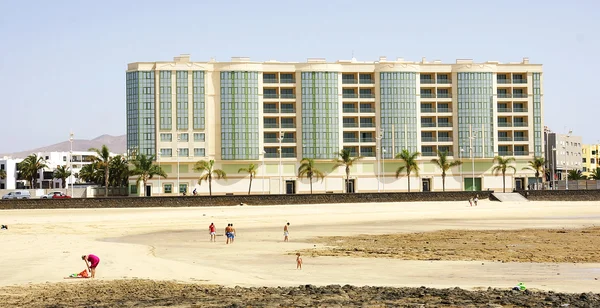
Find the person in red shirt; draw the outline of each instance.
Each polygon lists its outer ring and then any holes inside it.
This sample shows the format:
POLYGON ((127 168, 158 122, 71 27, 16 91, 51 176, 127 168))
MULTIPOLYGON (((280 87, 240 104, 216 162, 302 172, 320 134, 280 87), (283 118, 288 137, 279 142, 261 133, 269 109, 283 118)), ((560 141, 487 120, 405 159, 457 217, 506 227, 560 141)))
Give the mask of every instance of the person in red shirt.
POLYGON ((211 242, 216 242, 216 225, 215 227, 214 223, 211 223, 209 227, 210 239, 211 242))
POLYGON ((83 255, 82 258, 86 264, 87 267, 91 274, 91 278, 95 278, 96 267, 97 267, 100 261, 99 257, 93 254, 89 254, 87 255, 83 255))

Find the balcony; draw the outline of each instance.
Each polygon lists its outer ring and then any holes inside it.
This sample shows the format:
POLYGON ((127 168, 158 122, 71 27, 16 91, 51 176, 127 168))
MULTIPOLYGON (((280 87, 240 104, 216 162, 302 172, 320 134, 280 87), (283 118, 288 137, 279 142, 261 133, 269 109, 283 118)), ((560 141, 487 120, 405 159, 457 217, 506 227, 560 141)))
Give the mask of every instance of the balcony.
POLYGON ((263 78, 263 83, 268 84, 277 84, 278 82, 279 81, 275 78, 263 78))
POLYGON ((514 141, 528 141, 528 137, 526 136, 522 136, 518 137, 514 137, 514 141))
POLYGON ((439 113, 451 113, 452 111, 452 109, 450 108, 438 108, 437 111, 439 113))
POLYGON ((421 138, 422 142, 435 142, 436 140, 436 138, 434 137, 423 137, 421 138))
POLYGON ((295 153, 282 153, 282 158, 296 158, 297 156, 297 154, 295 153))
POLYGON ((512 141, 512 137, 498 137, 498 141, 503 142, 508 142, 512 141))
POLYGON ((511 80, 509 79, 497 79, 497 83, 500 84, 510 84, 511 82, 511 80))
POLYGON ((512 112, 512 109, 510 108, 498 108, 498 113, 508 113, 512 112))
POLYGON ((436 127, 436 123, 426 122, 422 122, 421 125, 421 127, 436 127))
POLYGON ((452 123, 448 122, 439 122, 438 125, 438 127, 452 127, 452 123))
POLYGON ((375 109, 374 108, 366 107, 361 107, 360 110, 361 113, 375 113, 375 109))
POLYGON ((441 142, 452 142, 453 140, 453 138, 451 137, 438 137, 438 141, 441 142))
POLYGON ((280 83, 285 84, 292 84, 296 82, 295 79, 283 78, 280 81, 280 83))
POLYGON ((421 98, 434 98, 436 97, 435 93, 422 93, 420 94, 421 98))
POLYGON ((434 84, 435 82, 435 80, 433 79, 420 79, 420 83, 423 84, 434 84))
POLYGON ((358 112, 358 108, 343 108, 343 113, 356 113, 358 112))
POLYGON ((264 123, 263 127, 266 128, 279 128, 279 124, 277 123, 264 123))
POLYGON ((439 79, 438 77, 437 82, 439 84, 452 84, 452 80, 450 79, 439 79))
POLYGON ((279 113, 279 110, 276 108, 263 108, 263 113, 279 113))
POLYGON ((281 108, 281 113, 294 113, 297 111, 293 108, 281 108))
POLYGON ((264 157, 267 158, 279 158, 279 157, 278 153, 274 153, 268 152, 264 154, 264 157))
POLYGON ((375 98, 375 94, 373 93, 360 93, 360 98, 375 98))
POLYGON ((513 93, 513 98, 528 98, 528 94, 524 93, 513 93))
POLYGON ((512 123, 510 122, 498 122, 498 127, 512 127, 512 123))
POLYGON ((283 138, 282 141, 282 143, 296 143, 296 138, 283 138))
POLYGON ((350 143, 357 143, 359 139, 355 137, 344 137, 343 140, 343 142, 350 143))
POLYGON ((361 156, 364 157, 375 157, 375 153, 372 151, 361 151, 361 156))
POLYGON ((514 156, 528 156, 529 154, 529 152, 527 151, 515 151, 514 154, 514 156))
POLYGON ((423 107, 419 110, 421 110, 421 113, 435 113, 436 111, 436 109, 434 108, 425 108, 423 107))
POLYGON ((372 79, 360 79, 360 84, 374 84, 374 80, 372 79))
POLYGON ((510 98, 513 96, 509 93, 498 93, 497 96, 499 98, 510 98))
POLYGON ((281 128, 296 128, 296 127, 295 123, 282 123, 281 126, 281 128))
POLYGON ((278 94, 268 93, 264 93, 263 95, 264 99, 275 99, 279 98, 279 95, 278 94))
POLYGON ((276 138, 264 138, 264 143, 271 143, 271 144, 275 143, 279 143, 278 139, 276 138))
POLYGON ((295 99, 296 97, 296 95, 294 94, 284 93, 283 95, 282 93, 280 97, 283 99, 295 99))
POLYGON ((358 94, 356 93, 343 93, 343 98, 358 98, 358 94))
POLYGON ((499 151, 498 154, 498 156, 511 156, 513 155, 512 153, 514 152, 510 151, 499 151))
POLYGON ((512 111, 517 112, 528 112, 528 109, 526 108, 514 108, 514 110, 512 111))
POLYGON ((528 123, 526 122, 514 122, 513 125, 515 127, 527 127, 528 125, 528 123))
POLYGON ((375 127, 375 123, 369 122, 361 122, 360 125, 361 128, 370 128, 375 127))
POLYGON ((452 98, 452 94, 450 93, 437 93, 437 98, 452 98))
POLYGON ((361 137, 360 142, 368 143, 371 143, 376 141, 376 139, 371 137, 364 137, 366 138, 362 138, 361 137))
POLYGON ((354 128, 358 127, 358 123, 354 122, 348 123, 349 122, 344 122, 343 125, 344 128, 354 128))
POLYGON ((512 82, 514 84, 525 84, 527 83, 527 79, 513 79, 512 82))
POLYGON ((437 156, 437 153, 435 152, 423 152, 422 151, 421 156, 428 157, 432 157, 437 156))
POLYGON ((357 84, 358 82, 358 80, 356 79, 342 79, 342 84, 357 84))

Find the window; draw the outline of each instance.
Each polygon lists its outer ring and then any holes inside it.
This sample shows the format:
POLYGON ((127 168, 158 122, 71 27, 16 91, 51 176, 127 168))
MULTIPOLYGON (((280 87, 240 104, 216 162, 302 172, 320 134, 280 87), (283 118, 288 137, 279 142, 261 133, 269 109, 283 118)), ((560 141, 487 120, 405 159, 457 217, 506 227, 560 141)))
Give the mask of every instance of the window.
POLYGON ((596 162, 595 158, 591 158, 590 161, 591 164, 595 164, 596 162))
POLYGON ((188 157, 189 155, 189 149, 185 148, 179 148, 179 156, 182 157, 188 157))
POLYGON ((137 185, 133 184, 131 185, 130 186, 130 194, 137 194, 137 185))
POLYGON ((203 148, 195 148, 194 151, 194 156, 197 157, 203 157, 207 156, 205 154, 205 149, 203 148))
POLYGON ((179 133, 178 139, 179 137, 179 141, 188 142, 189 140, 189 134, 187 133, 181 133, 180 135, 179 133))
POLYGON ((186 184, 180 184, 179 187, 179 193, 187 193, 187 189, 188 185, 186 184))
POLYGON ((49 156, 45 156, 45 160, 49 160, 49 156))
POLYGON ((171 142, 172 140, 172 134, 162 133, 160 135, 160 140, 163 142, 171 142))
POLYGON ((587 168, 585 167, 584 166, 582 171, 584 172, 587 172, 587 168))
POLYGON ((194 133, 194 141, 197 142, 204 142, 205 140, 205 134, 203 133, 194 133))
POLYGON ((172 184, 164 184, 164 193, 170 193, 168 194, 172 193, 172 184))
POLYGON ((160 155, 163 157, 172 157, 172 149, 166 149, 162 148, 164 149, 160 149, 160 155))
POLYGON ((67 161, 67 157, 65 156, 63 156, 63 161, 66 162, 67 161))
POLYGON ((586 158, 582 158, 582 163, 586 163, 586 158))
POLYGON ((5 170, 5 165, 4 164, 0 164, 0 170, 5 170))

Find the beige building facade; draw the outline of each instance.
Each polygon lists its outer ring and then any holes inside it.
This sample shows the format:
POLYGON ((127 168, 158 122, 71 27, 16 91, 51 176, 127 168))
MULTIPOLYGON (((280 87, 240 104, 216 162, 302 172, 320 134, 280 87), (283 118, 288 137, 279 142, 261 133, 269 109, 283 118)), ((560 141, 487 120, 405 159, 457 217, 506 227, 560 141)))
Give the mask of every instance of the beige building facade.
POLYGON ((419 175, 411 174, 410 191, 442 191, 441 169, 431 162, 439 151, 447 153, 450 160, 463 160, 463 165, 447 171, 445 190, 502 190, 502 178, 492 174, 494 156, 515 157, 516 174, 507 175, 507 190, 526 187, 534 182, 533 171, 523 169, 534 156, 544 157, 543 130, 543 77, 541 65, 529 63, 527 58, 515 63, 484 62, 476 63, 471 60, 458 60, 452 64, 425 60, 415 62, 382 57, 372 62, 347 61, 327 62, 323 59, 309 59, 301 64, 274 61, 254 62, 247 58, 232 58, 230 62, 193 62, 187 54, 166 62, 138 62, 129 64, 127 71, 127 132, 129 152, 155 156, 159 164, 169 175, 167 179, 152 179, 144 189, 131 181, 131 194, 169 195, 196 190, 202 195, 208 192, 207 183, 198 184, 199 173, 194 171, 194 163, 200 160, 215 160, 215 167, 226 171, 228 180, 213 181, 213 194, 248 193, 250 176, 237 170, 254 164, 258 171, 253 179, 251 193, 309 193, 309 181, 296 175, 302 158, 314 159, 316 168, 327 174, 324 179, 312 182, 314 193, 343 192, 408 191, 406 174, 396 177, 396 170, 404 163, 395 156, 404 149, 418 153, 419 175), (351 167, 349 185, 344 187, 344 167, 335 169, 333 161, 342 148, 362 158, 351 167))

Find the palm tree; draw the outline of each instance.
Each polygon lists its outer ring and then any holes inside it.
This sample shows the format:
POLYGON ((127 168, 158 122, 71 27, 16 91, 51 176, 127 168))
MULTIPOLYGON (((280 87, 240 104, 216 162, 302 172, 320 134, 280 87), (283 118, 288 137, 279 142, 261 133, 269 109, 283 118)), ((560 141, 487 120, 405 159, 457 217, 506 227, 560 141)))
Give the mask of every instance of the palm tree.
POLYGON ((96 163, 98 168, 103 168, 104 172, 105 197, 109 196, 108 195, 109 175, 109 166, 111 157, 110 156, 110 152, 106 145, 102 145, 101 149, 94 148, 90 148, 89 151, 95 152, 97 156, 93 158, 96 163))
POLYGON ((58 179, 60 179, 62 183, 62 188, 66 188, 66 179, 71 176, 72 173, 66 165, 62 165, 57 167, 53 174, 53 178, 58 179))
POLYGON ((79 173, 79 178, 83 181, 87 183, 92 183, 100 185, 104 182, 104 171, 101 169, 97 167, 97 163, 93 162, 94 163, 83 165, 79 173))
POLYGON ((442 171, 442 177, 443 191, 445 191, 445 183, 446 171, 453 167, 458 166, 462 164, 462 161, 457 160, 452 162, 448 161, 447 156, 447 152, 445 151, 441 152, 437 151, 438 158, 436 159, 432 159, 431 162, 437 165, 442 171))
POLYGON ((543 157, 535 157, 534 160, 528 162, 529 166, 523 168, 523 170, 527 170, 526 169, 535 171, 536 184, 537 183, 539 183, 540 173, 544 173, 544 169, 545 161, 543 157))
POLYGON ((110 172, 109 173, 109 185, 113 187, 127 187, 128 183, 129 176, 131 175, 131 171, 129 169, 129 164, 126 158, 122 155, 118 155, 110 159, 109 168, 110 172))
POLYGON ((591 172, 588 178, 591 180, 600 180, 600 167, 597 167, 596 169, 591 172))
POLYGON ((398 178, 403 170, 406 172, 408 180, 408 192, 410 192, 410 175, 412 171, 415 171, 415 175, 418 176, 419 168, 417 164, 417 157, 422 153, 416 152, 411 153, 405 149, 398 153, 395 158, 403 160, 405 164, 404 166, 400 166, 396 171, 396 178, 398 178))
POLYGON ((245 172, 249 174, 250 176, 250 180, 248 194, 249 196, 251 192, 251 187, 253 179, 256 175, 258 169, 257 165, 253 164, 251 164, 246 168, 240 168, 238 171, 238 173, 243 172, 245 172))
POLYGON ((350 171, 350 167, 357 161, 361 159, 363 157, 352 157, 351 154, 352 154, 350 150, 346 149, 342 149, 338 154, 338 158, 334 160, 335 166, 334 164, 333 170, 343 166, 345 167, 346 179, 345 192, 348 192, 348 187, 350 171))
POLYGON ((197 184, 201 185, 202 181, 207 181, 209 186, 209 194, 212 195, 212 181, 213 177, 216 179, 226 179, 226 174, 223 170, 219 169, 214 169, 214 160, 207 161, 201 160, 196 163, 194 167, 195 171, 202 173, 197 184))
POLYGON ((154 156, 147 156, 143 154, 135 155, 135 159, 131 162, 133 168, 130 172, 130 175, 137 175, 139 176, 136 182, 139 186, 139 181, 143 182, 143 186, 145 190, 148 180, 153 178, 155 176, 159 176, 167 179, 167 174, 157 165, 153 164, 154 156))
POLYGON ((0 179, 5 179, 7 175, 6 174, 5 170, 1 169, 3 170, 0 170, 0 179))
POLYGON ((40 156, 38 158, 37 154, 32 154, 28 156, 22 161, 18 164, 18 168, 21 173, 23 178, 30 180, 32 190, 36 188, 37 180, 39 176, 39 170, 43 169, 48 167, 44 158, 40 156))
POLYGON ((573 169, 575 170, 570 170, 568 171, 568 175, 567 179, 570 180, 580 180, 584 179, 584 178, 581 171, 579 170, 573 169))
POLYGON ((313 191, 313 178, 317 179, 321 178, 321 182, 324 178, 324 174, 314 166, 314 160, 310 158, 304 158, 300 161, 301 165, 298 169, 298 177, 303 178, 301 177, 305 177, 309 179, 310 187, 310 192, 312 195, 313 191))
POLYGON ((503 192, 505 192, 505 175, 507 170, 512 169, 516 174, 516 168, 508 164, 515 161, 515 158, 513 157, 504 158, 500 156, 495 156, 494 160, 498 165, 494 166, 492 170, 493 174, 496 175, 501 172, 503 177, 503 192))

